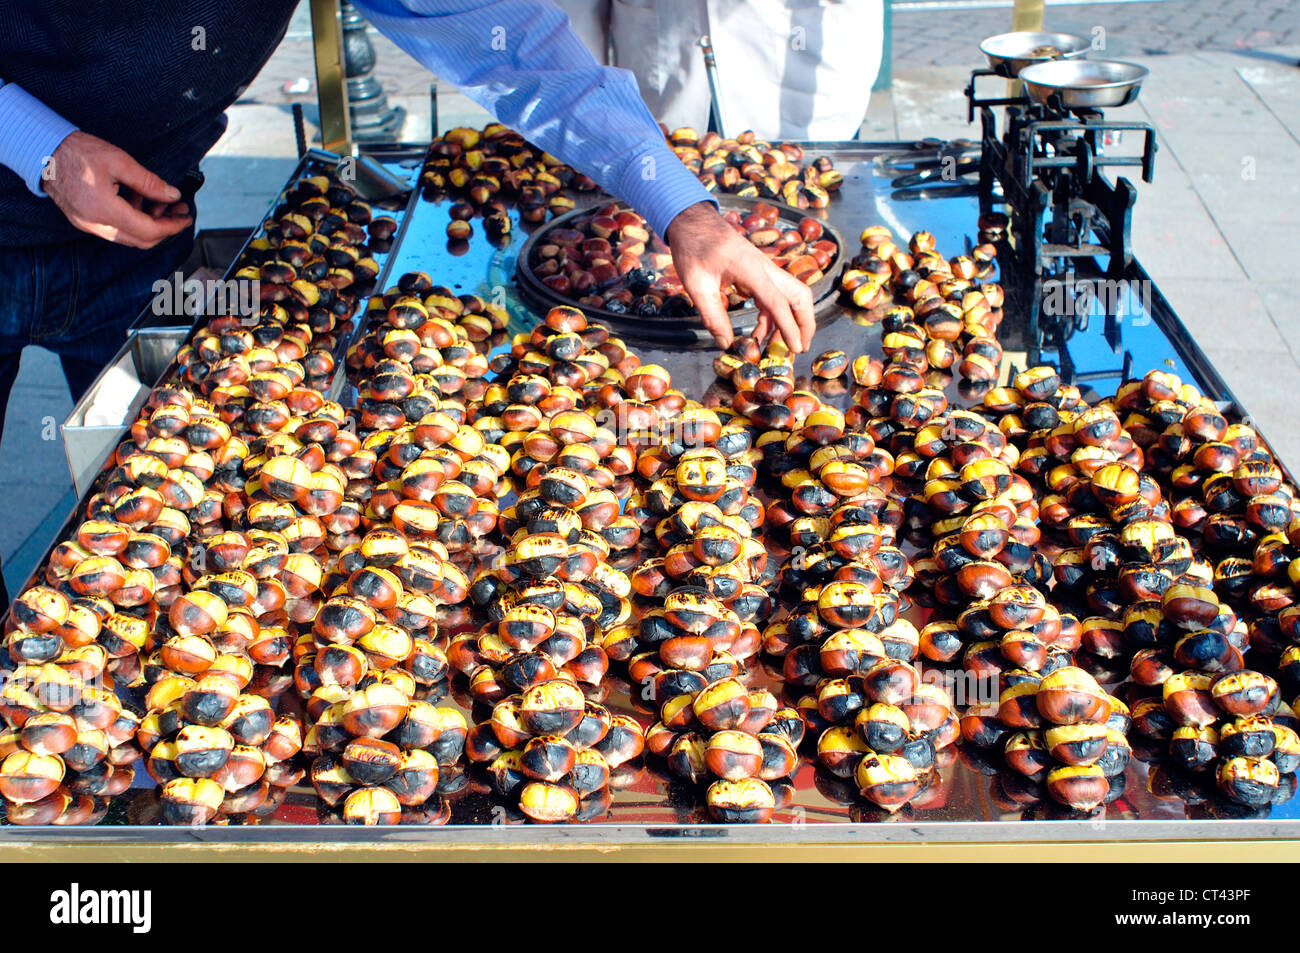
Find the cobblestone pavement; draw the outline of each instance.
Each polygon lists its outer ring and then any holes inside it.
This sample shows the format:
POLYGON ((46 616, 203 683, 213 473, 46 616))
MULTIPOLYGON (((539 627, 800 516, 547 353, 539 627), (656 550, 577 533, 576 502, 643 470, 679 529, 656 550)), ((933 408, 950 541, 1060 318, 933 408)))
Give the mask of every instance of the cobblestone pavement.
MULTIPOLYGON (((1097 29, 1104 30, 1105 55, 1115 57, 1201 51, 1240 51, 1247 54, 1258 49, 1300 43, 1300 4, 1293 0, 1167 0, 1163 2, 1051 5, 1046 8, 1044 22, 1047 29, 1092 37, 1097 29)), ((1009 8, 944 9, 926 8, 921 1, 895 11, 893 19, 893 53, 895 69, 932 65, 973 65, 979 58, 978 39, 1010 29, 1011 13, 1009 8)))

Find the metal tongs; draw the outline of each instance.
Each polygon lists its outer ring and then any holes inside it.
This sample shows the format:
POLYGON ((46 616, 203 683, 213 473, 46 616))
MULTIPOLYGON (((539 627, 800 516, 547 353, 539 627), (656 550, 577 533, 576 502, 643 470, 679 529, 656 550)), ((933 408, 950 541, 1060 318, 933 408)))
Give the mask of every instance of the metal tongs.
POLYGON ((335 168, 342 168, 345 163, 350 164, 348 182, 362 199, 373 202, 406 194, 410 191, 409 185, 389 172, 378 162, 368 155, 342 156, 313 146, 305 152, 308 157, 335 168))
POLYGON ((307 143, 304 113, 300 102, 293 105, 293 118, 298 155, 300 159, 307 157, 342 173, 346 162, 347 175, 343 176, 363 200, 375 202, 407 194, 412 190, 406 182, 387 171, 378 161, 368 155, 345 156, 316 147, 308 148, 307 143))
POLYGON ((916 142, 910 150, 882 156, 878 161, 886 171, 903 171, 904 173, 891 180, 891 187, 896 190, 917 188, 923 186, 956 186, 965 184, 963 176, 979 170, 980 144, 964 139, 950 140, 927 139, 916 142))
POLYGON ((701 48, 710 89, 711 101, 715 131, 722 139, 727 139, 726 127, 721 94, 719 73, 717 68, 716 59, 709 34, 705 34, 700 37, 698 44, 701 48))

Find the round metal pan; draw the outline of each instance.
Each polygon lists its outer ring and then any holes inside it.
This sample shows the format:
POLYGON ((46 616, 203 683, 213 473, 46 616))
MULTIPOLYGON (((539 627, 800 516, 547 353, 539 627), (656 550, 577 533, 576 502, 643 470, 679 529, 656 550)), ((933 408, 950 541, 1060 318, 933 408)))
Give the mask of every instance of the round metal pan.
POLYGON ((1045 104, 1052 95, 1057 95, 1066 109, 1117 107, 1128 104, 1136 100, 1143 81, 1150 71, 1141 65, 1118 61, 1090 60, 1057 60, 1030 65, 1020 72, 1019 76, 1029 97, 1036 102, 1045 104))
MULTIPOLYGON (((557 293, 546 286, 533 274, 537 247, 554 228, 574 228, 574 223, 593 214, 593 209, 588 207, 574 210, 556 218, 532 234, 521 249, 516 270, 516 283, 523 298, 536 309, 543 311, 562 305, 580 308, 590 319, 606 325, 628 341, 692 348, 713 347, 714 340, 696 315, 681 317, 652 317, 616 313, 607 309, 581 305, 576 300, 557 293)), ((830 312, 837 298, 839 273, 846 256, 844 238, 828 221, 823 210, 802 210, 766 199, 753 199, 724 194, 716 195, 722 212, 736 210, 745 215, 761 202, 778 208, 780 223, 796 229, 801 218, 812 216, 822 223, 825 237, 835 242, 839 251, 820 280, 811 286, 818 323, 830 312)), ((737 335, 751 333, 756 326, 759 313, 755 306, 729 310, 733 330, 737 335)))
POLYGON ((1061 59, 1073 59, 1084 57, 1092 45, 1087 38, 1074 34, 1049 32, 1017 31, 988 37, 980 43, 980 48, 992 68, 1010 77, 1016 77, 1021 70, 1033 64, 1061 59))

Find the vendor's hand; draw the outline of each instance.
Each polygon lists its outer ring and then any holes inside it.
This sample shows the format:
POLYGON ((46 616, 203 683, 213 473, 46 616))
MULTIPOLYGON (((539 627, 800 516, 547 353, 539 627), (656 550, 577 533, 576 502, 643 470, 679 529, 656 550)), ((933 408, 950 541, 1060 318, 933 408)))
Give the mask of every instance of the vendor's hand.
POLYGON ((733 284, 752 297, 761 313, 753 336, 764 342, 775 330, 792 352, 804 352, 811 344, 815 326, 812 294, 807 286, 780 268, 723 220, 711 203, 704 202, 689 207, 677 215, 668 228, 666 236, 678 274, 701 316, 703 323, 721 347, 729 346, 734 336, 721 288, 733 284))
POLYGON ((46 192, 75 227, 106 240, 139 248, 148 248, 188 227, 191 218, 178 190, 140 165, 124 151, 97 137, 79 131, 69 134, 54 152, 49 175, 43 183, 46 192))

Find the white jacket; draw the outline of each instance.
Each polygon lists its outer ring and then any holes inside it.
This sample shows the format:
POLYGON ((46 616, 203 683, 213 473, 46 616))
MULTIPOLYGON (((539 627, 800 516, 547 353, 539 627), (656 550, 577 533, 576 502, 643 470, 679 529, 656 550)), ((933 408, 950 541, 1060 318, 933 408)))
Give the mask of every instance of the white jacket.
POLYGON ((555 0, 569 14, 575 30, 601 62, 632 70, 652 114, 671 129, 687 125, 702 131, 708 126, 710 93, 698 39, 705 33, 712 38, 719 73, 723 107, 729 136, 748 128, 769 139, 846 139, 854 136, 862 123, 880 63, 883 38, 882 0, 555 0))

